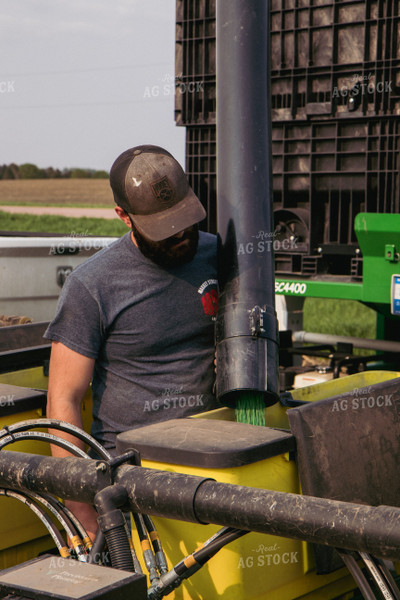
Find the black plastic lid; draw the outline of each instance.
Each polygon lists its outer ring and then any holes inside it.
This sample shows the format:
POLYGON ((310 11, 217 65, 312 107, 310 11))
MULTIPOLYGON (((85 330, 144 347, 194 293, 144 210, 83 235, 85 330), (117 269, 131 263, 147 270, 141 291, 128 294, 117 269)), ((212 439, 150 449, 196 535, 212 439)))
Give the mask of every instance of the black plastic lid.
POLYGON ((243 466, 274 456, 291 451, 295 449, 295 439, 290 433, 266 427, 261 427, 229 421, 197 418, 183 418, 170 420, 124 432, 117 436, 117 452, 122 453, 132 448, 139 451, 143 459, 189 466, 223 468, 243 466))
POLYGON ((0 383, 0 412, 1 416, 10 415, 36 409, 45 409, 47 396, 46 391, 28 388, 12 385, 0 383))

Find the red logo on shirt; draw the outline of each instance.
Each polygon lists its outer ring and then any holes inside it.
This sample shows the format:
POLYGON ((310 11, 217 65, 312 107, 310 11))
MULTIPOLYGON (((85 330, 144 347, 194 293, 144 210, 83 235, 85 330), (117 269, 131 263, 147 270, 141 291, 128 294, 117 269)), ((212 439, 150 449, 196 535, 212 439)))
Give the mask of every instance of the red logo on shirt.
POLYGON ((198 290, 199 294, 201 294, 201 299, 203 306, 205 314, 209 315, 214 317, 217 313, 218 309, 218 293, 217 280, 213 279, 212 280, 208 280, 202 284, 198 290))

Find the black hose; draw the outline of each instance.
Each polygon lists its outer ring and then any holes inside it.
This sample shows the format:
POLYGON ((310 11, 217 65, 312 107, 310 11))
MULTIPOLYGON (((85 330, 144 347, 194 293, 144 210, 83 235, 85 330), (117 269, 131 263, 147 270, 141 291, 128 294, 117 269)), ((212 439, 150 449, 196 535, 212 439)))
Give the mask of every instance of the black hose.
POLYGON ((99 529, 96 534, 93 544, 88 557, 87 562, 93 564, 103 564, 105 557, 105 537, 103 532, 99 529))
POLYGON ((84 442, 102 458, 106 460, 111 460, 112 458, 108 451, 91 436, 79 428, 69 423, 60 420, 47 418, 42 418, 38 419, 35 419, 23 421, 10 425, 0 429, 0 438, 16 432, 42 427, 50 428, 62 431, 73 435, 84 442))
POLYGON ((40 441, 46 441, 62 448, 68 451, 75 456, 91 460, 89 456, 82 450, 70 442, 49 433, 26 431, 24 432, 18 432, 7 435, 0 439, 0 449, 1 451, 4 447, 17 441, 30 439, 40 441))
POLYGON ((49 501, 62 512, 65 518, 68 518, 71 524, 74 528, 77 536, 78 534, 83 542, 85 546, 87 551, 91 551, 92 543, 86 530, 71 510, 70 510, 61 502, 59 500, 48 494, 42 493, 41 496, 49 501))
POLYGON ((29 492, 28 496, 41 503, 56 517, 64 529, 72 545, 78 560, 85 562, 87 554, 82 538, 72 519, 71 519, 64 509, 64 505, 56 499, 51 496, 46 494, 40 495, 33 492, 29 492))
POLYGON ((126 503, 128 499, 127 492, 123 486, 119 485, 113 485, 99 491, 94 498, 94 503, 99 515, 98 520, 99 526, 105 537, 110 554, 111 564, 114 568, 130 571, 135 570, 129 541, 126 530, 126 523, 124 515, 122 511, 119 507, 123 507, 126 503))
POLYGON ((118 569, 129 571, 134 571, 134 569, 129 541, 123 528, 116 527, 104 532, 105 537, 110 555, 112 567, 118 569))
MULTIPOLYGON (((150 575, 150 580, 158 578, 158 574, 164 574, 168 572, 168 566, 167 561, 158 532, 151 517, 145 513, 140 513, 132 512, 138 534, 141 544, 143 553, 143 557, 150 575), (150 538, 154 554, 151 551, 148 541, 148 537, 150 538)), ((139 450, 131 449, 128 451, 131 455, 131 464, 138 466, 142 466, 139 450)))
POLYGON ((28 507, 39 517, 51 536, 60 554, 64 558, 70 558, 69 550, 60 532, 42 508, 33 500, 27 496, 24 492, 1 488, 0 489, 0 495, 16 499, 23 503, 28 507))
POLYGON ((24 494, 32 500, 38 503, 42 503, 56 518, 64 529, 68 537, 71 538, 75 537, 77 534, 76 530, 70 519, 65 516, 60 510, 60 509, 53 504, 50 499, 40 495, 33 492, 28 493, 24 494))
POLYGON ((148 532, 155 552, 163 552, 162 544, 160 539, 156 528, 151 518, 148 515, 144 514, 142 515, 145 526, 148 532))
POLYGON ((180 577, 184 577, 186 572, 197 564, 199 569, 209 560, 222 548, 229 543, 250 532, 227 527, 227 530, 222 533, 209 542, 207 542, 199 549, 195 551, 188 557, 173 568, 180 577))
POLYGON ((149 574, 150 581, 152 582, 159 579, 159 570, 153 550, 151 545, 149 539, 145 524, 144 515, 134 512, 133 517, 138 535, 141 546, 142 553, 144 562, 147 570, 149 574))
POLYGON ((385 600, 395 600, 395 597, 392 593, 390 584, 386 579, 386 575, 382 573, 382 572, 376 564, 375 559, 367 553, 361 551, 359 554, 364 563, 366 568, 376 585, 380 593, 385 600))
POLYGON ((138 513, 132 513, 136 529, 138 534, 139 540, 141 542, 145 541, 143 540, 148 540, 148 537, 146 532, 144 523, 143 518, 143 516, 138 513))
POLYGON ((148 596, 149 600, 158 600, 173 591, 183 580, 188 578, 201 569, 201 567, 225 545, 244 535, 249 532, 229 527, 224 527, 204 543, 203 547, 197 550, 174 566, 169 572, 161 575, 160 579, 151 586, 148 596))
POLYGON ((366 578, 354 557, 352 555, 342 552, 338 550, 339 554, 349 571, 357 585, 361 593, 365 600, 376 600, 375 594, 373 592, 366 578))
POLYGON ((385 578, 396 600, 400 600, 400 594, 399 589, 393 576, 386 564, 381 559, 375 559, 375 563, 376 563, 380 571, 385 578))

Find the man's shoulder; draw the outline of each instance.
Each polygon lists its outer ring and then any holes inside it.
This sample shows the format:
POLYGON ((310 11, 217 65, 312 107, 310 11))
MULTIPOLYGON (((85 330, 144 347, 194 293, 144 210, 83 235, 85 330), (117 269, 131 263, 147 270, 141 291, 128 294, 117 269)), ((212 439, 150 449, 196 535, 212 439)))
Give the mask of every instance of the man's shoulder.
POLYGON ((213 234, 207 232, 201 231, 199 233, 199 244, 204 246, 206 247, 215 248, 216 250, 217 242, 217 235, 213 234))
POLYGON ((211 242, 216 242, 217 238, 218 237, 214 234, 208 232, 202 231, 200 231, 199 234, 200 238, 202 238, 211 242))
POLYGON ((94 272, 98 273, 99 269, 104 269, 111 268, 114 264, 119 262, 129 246, 129 234, 127 234, 112 242, 79 265, 73 270, 73 273, 80 278, 84 278, 94 272))
POLYGON ((202 267, 206 269, 210 269, 215 270, 216 266, 217 258, 217 236, 206 232, 199 232, 199 241, 198 250, 196 254, 195 261, 195 265, 197 269, 202 267))

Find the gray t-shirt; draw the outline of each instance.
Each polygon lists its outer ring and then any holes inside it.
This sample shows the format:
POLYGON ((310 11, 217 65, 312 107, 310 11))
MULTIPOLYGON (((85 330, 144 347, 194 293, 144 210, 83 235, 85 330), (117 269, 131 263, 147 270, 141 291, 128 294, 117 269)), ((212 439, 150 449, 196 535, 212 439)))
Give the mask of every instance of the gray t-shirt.
POLYGON ((191 262, 176 268, 164 269, 145 257, 133 243, 129 232, 121 238, 80 265, 68 276, 61 292, 56 314, 45 334, 45 338, 58 341, 82 355, 96 359, 92 383, 93 417, 92 434, 106 447, 112 449, 115 445, 115 433, 159 421, 186 416, 215 408, 216 402, 212 391, 214 380, 214 318, 217 304, 216 236, 200 232, 198 252, 191 262))

